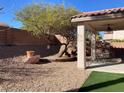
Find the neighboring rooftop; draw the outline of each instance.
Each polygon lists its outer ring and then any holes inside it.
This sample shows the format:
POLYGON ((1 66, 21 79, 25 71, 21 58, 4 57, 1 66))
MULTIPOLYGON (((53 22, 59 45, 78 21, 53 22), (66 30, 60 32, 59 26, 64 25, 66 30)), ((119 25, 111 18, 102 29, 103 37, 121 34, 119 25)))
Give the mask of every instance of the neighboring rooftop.
POLYGON ((0 26, 5 27, 9 27, 6 23, 2 22, 0 22, 0 26))
POLYGON ((124 48, 124 42, 112 42, 111 45, 113 48, 124 48))
POLYGON ((122 8, 115 8, 102 10, 90 12, 84 12, 74 16, 72 16, 72 19, 77 18, 85 17, 96 16, 109 14, 118 13, 124 13, 124 7, 120 7, 122 8))

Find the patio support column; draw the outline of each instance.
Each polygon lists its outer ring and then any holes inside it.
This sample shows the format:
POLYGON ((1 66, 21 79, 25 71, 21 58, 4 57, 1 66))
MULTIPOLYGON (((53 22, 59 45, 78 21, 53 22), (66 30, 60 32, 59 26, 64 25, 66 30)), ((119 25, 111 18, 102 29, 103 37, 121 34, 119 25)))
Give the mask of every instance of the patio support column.
POLYGON ((85 25, 78 25, 77 30, 77 55, 78 53, 77 58, 77 67, 80 68, 85 69, 85 61, 86 63, 85 58, 85 27, 86 29, 85 25))
POLYGON ((91 38, 91 58, 93 62, 96 58, 96 34, 94 33, 92 33, 91 38))

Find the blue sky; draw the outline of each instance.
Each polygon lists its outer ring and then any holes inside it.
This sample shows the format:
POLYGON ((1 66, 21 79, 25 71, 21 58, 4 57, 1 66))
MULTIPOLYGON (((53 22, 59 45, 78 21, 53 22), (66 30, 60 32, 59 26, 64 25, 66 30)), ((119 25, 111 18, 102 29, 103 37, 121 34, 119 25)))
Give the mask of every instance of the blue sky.
POLYGON ((0 6, 5 8, 0 12, 0 22, 3 22, 9 25, 9 26, 19 28, 21 25, 21 23, 16 21, 14 18, 15 18, 14 13, 18 10, 23 8, 23 7, 32 3, 39 3, 43 2, 41 3, 57 4, 64 3, 66 7, 71 6, 72 6, 79 10, 80 11, 84 12, 91 11, 106 9, 110 8, 123 7, 124 7, 124 0, 0 0, 0 6))

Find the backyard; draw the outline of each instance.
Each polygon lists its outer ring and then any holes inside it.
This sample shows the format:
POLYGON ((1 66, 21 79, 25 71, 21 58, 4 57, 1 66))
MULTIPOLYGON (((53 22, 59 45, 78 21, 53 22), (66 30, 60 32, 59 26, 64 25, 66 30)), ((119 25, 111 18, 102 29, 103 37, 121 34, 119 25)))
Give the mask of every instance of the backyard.
POLYGON ((76 66, 76 62, 56 62, 46 63, 42 62, 41 64, 26 64, 22 62, 16 61, 15 62, 14 58, 7 58, 5 59, 1 59, 0 62, 0 91, 2 91, 7 92, 5 91, 14 92, 24 92, 22 91, 29 92, 43 92, 47 91, 48 92, 53 91, 77 91, 78 87, 79 89, 80 87, 84 81, 84 79, 88 76, 86 75, 87 73, 83 70, 79 70, 76 66))
POLYGON ((90 0, 79 0, 78 2, 75 0, 36 0, 27 0, 23 1, 19 0, 1 0, 0 11, 0 47, 0 92, 120 92, 124 91, 124 41, 124 7, 124 2, 119 2, 112 0, 109 3, 102 1, 91 2, 90 0), (115 2, 118 6, 114 5, 115 2), (98 7, 102 4, 103 6, 98 7), (118 5, 122 3, 123 5, 118 5))

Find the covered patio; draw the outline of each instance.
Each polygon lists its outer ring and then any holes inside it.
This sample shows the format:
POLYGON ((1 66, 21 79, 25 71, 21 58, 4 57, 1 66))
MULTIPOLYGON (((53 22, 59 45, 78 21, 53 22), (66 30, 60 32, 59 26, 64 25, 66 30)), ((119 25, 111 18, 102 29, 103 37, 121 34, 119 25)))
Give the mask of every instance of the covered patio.
POLYGON ((78 50, 77 67, 80 68, 85 69, 86 67, 86 51, 85 53, 86 46, 86 42, 85 44, 86 38, 85 40, 86 35, 86 31, 90 31, 92 32, 91 41, 91 59, 94 60, 96 59, 96 33, 100 31, 104 31, 108 32, 113 31, 124 30, 124 8, 112 8, 114 9, 109 9, 97 11, 91 12, 84 12, 80 14, 73 16, 71 22, 76 23, 77 23, 77 45, 78 49, 76 50, 78 50))

